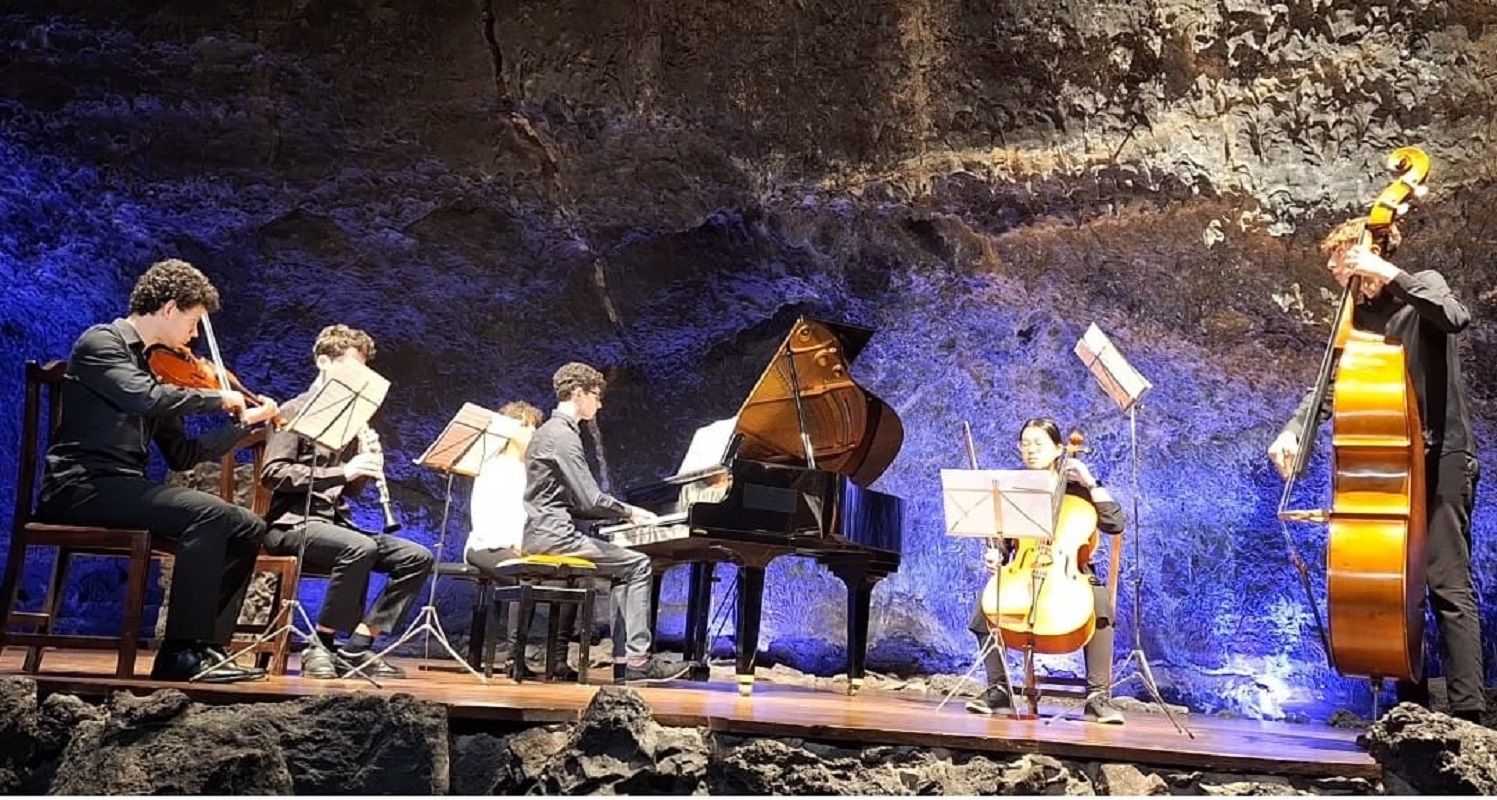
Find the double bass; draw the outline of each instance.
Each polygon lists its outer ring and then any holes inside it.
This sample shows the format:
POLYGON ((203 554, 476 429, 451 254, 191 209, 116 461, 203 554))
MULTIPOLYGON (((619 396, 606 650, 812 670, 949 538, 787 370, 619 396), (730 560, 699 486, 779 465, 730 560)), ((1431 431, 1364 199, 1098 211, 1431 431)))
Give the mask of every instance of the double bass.
MULTIPOLYGON (((1327 523, 1327 626, 1310 593, 1316 624, 1332 666, 1343 675, 1382 679, 1418 680, 1422 674, 1426 553, 1425 443, 1417 395, 1412 384, 1403 346, 1353 326, 1353 310, 1361 289, 1359 277, 1352 277, 1345 288, 1314 390, 1298 452, 1288 474, 1279 507, 1281 521, 1310 521, 1327 523), (1304 470, 1333 375, 1335 388, 1332 398, 1332 488, 1329 509, 1292 510, 1288 507, 1295 480, 1304 470)), ((1390 154, 1387 164, 1397 177, 1380 193, 1368 216, 1363 244, 1380 253, 1385 250, 1395 220, 1407 212, 1411 200, 1424 195, 1429 157, 1416 147, 1403 147, 1390 154)), ((1310 580, 1285 527, 1283 532, 1295 567, 1308 594, 1310 580)))

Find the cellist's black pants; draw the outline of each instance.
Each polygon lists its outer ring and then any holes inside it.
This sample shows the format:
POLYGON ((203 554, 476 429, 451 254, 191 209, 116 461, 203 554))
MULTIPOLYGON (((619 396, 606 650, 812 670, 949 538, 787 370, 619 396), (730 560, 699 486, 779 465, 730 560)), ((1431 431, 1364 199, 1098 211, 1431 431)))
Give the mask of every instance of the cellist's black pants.
MULTIPOLYGON (((1082 649, 1085 666, 1088 692, 1108 692, 1115 631, 1111 620, 1113 612, 1109 588, 1092 575, 1091 579, 1097 620, 1095 634, 1082 649)), ((985 658, 985 669, 989 685, 1005 684, 1006 664, 1004 660, 1004 650, 1001 645, 992 649, 985 658)), ((980 649, 987 645, 990 634, 987 619, 983 613, 980 596, 968 628, 977 638, 980 649)))
MULTIPOLYGON (((1428 590, 1420 609, 1432 605, 1441 642, 1441 658, 1446 676, 1449 706, 1452 711, 1482 711, 1485 707, 1480 621, 1471 572, 1471 519, 1479 468, 1475 457, 1465 453, 1450 453, 1427 465, 1428 499, 1427 564, 1428 590)), ((1398 688, 1399 700, 1428 704, 1427 685, 1401 682, 1398 688)))

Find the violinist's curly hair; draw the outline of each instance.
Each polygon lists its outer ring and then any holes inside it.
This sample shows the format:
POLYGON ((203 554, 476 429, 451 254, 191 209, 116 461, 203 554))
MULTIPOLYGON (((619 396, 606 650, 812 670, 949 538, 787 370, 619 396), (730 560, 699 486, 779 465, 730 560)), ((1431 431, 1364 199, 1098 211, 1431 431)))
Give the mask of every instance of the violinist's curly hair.
POLYGON ((152 264, 140 277, 132 289, 129 299, 129 310, 131 314, 148 315, 156 313, 169 302, 175 301, 178 308, 185 310, 201 306, 209 313, 219 311, 220 301, 218 291, 203 273, 187 262, 177 259, 168 259, 152 264))
POLYGON ((544 415, 539 408, 524 401, 512 401, 501 407, 498 413, 503 416, 515 419, 528 426, 534 428, 539 427, 544 419, 544 415))
MULTIPOLYGON (((1329 232, 1320 242, 1319 249, 1322 254, 1329 256, 1337 251, 1360 243, 1367 228, 1365 217, 1357 217, 1343 222, 1329 232)), ((1383 256, 1390 256, 1401 245, 1401 233, 1395 224, 1389 226, 1386 238, 1386 245, 1382 253, 1383 256)))
POLYGON ((313 350, 314 358, 325 355, 335 360, 346 351, 352 349, 361 353, 366 361, 372 361, 376 353, 374 339, 365 331, 342 324, 335 324, 326 327, 317 335, 313 350))
POLYGON ((558 369, 553 376, 553 388, 559 401, 569 400, 575 388, 586 391, 596 391, 601 394, 606 388, 606 381, 602 373, 593 367, 579 362, 570 362, 558 369))

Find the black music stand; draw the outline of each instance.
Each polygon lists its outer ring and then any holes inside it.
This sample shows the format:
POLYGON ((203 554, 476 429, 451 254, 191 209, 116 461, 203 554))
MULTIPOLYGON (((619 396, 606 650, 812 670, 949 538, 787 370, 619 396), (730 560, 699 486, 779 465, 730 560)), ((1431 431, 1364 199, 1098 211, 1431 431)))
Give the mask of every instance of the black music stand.
MULTIPOLYGON (((309 397, 286 426, 286 430, 304 438, 312 445, 314 465, 320 449, 335 453, 340 451, 366 428, 388 392, 390 382, 366 366, 353 363, 335 363, 324 371, 309 397)), ((286 593, 281 624, 262 633, 240 650, 228 654, 217 662, 201 670, 191 680, 196 681, 218 667, 254 650, 261 644, 288 632, 297 634, 304 643, 317 642, 316 629, 298 598, 298 586, 281 588, 286 593), (297 626, 298 621, 305 624, 305 629, 297 626)), ((314 482, 309 479, 303 517, 303 527, 310 521, 314 482)), ((304 531, 298 546, 297 561, 303 563, 308 536, 304 531)), ((373 677, 353 672, 376 687, 382 686, 373 677)))
MULTIPOLYGON (((1162 697, 1143 649, 1142 581, 1143 567, 1141 544, 1143 528, 1139 512, 1140 483, 1139 478, 1140 461, 1137 428, 1137 413, 1143 397, 1153 386, 1121 354, 1102 330, 1093 322, 1073 350, 1087 367, 1101 387, 1129 419, 1130 449, 1131 518, 1134 530, 1133 623, 1133 648, 1121 664, 1125 666, 1136 659, 1138 670, 1112 682, 1111 691, 1135 677, 1139 678, 1176 730, 1194 739, 1194 734, 1178 720, 1162 697)), ((1120 576, 1109 576, 1114 580, 1120 580, 1120 576)))
MULTIPOLYGON (((947 537, 980 538, 991 544, 1006 539, 1052 539, 1065 484, 1052 473, 1029 470, 942 470, 943 500, 947 537)), ((988 638, 962 679, 944 697, 937 710, 943 708, 990 653, 996 649, 1007 654, 1001 635, 990 622, 988 638)), ((1034 677, 1034 653, 1031 645, 1025 648, 1025 694, 1031 706, 1027 714, 1015 711, 1014 718, 1037 719, 1038 695, 1034 677)), ((1005 657, 1003 678, 1011 699, 1016 696, 1005 657)), ((1000 566, 995 575, 996 605, 1003 599, 1000 566)), ((1043 587, 1043 572, 1036 571, 1036 583, 1030 589, 1036 597, 1043 587)), ((1036 604, 1030 602, 1031 615, 1036 604)))
MULTIPOLYGON (((441 563, 450 514, 453 480, 456 475, 474 478, 485 461, 502 450, 517 431, 519 422, 472 403, 466 403, 415 463, 446 474, 446 490, 441 524, 435 550, 435 563, 441 563)), ((425 633, 425 655, 429 658, 429 647, 433 635, 451 657, 482 683, 488 684, 488 679, 457 653, 441 625, 435 604, 437 576, 434 572, 431 579, 428 603, 421 608, 405 633, 376 655, 381 658, 421 633, 425 633)), ((358 673, 373 663, 374 659, 369 659, 353 668, 358 673)))

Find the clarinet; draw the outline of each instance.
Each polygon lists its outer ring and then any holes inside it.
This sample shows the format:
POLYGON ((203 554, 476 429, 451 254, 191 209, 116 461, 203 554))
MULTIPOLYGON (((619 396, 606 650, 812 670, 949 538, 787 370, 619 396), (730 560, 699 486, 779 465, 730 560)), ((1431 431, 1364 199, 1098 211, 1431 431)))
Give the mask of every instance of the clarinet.
MULTIPOLYGON (((374 479, 378 492, 379 501, 382 507, 385 520, 384 533, 393 533, 401 529, 402 525, 394 513, 385 474, 382 468, 380 472, 374 479)), ((370 427, 366 426, 359 434, 360 453, 382 455, 382 450, 377 433, 370 427)))

